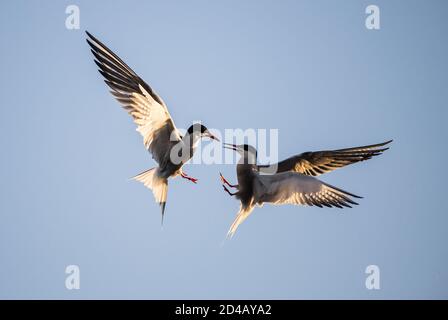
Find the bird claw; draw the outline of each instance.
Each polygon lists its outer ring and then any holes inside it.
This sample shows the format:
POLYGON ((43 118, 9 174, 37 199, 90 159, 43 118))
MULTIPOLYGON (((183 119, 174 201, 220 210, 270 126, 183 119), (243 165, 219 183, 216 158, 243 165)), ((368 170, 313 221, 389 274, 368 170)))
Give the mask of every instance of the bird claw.
POLYGON ((231 185, 227 179, 225 179, 223 175, 221 174, 223 173, 220 173, 220 177, 221 181, 223 184, 227 184, 227 185, 231 186, 231 185))
POLYGON ((236 188, 237 188, 237 185, 234 185, 230 184, 230 182, 226 179, 224 177, 222 174, 223 173, 220 173, 220 177, 222 184, 223 182, 223 187, 226 183, 229 187, 236 188))
POLYGON ((190 177, 188 177, 189 180, 194 183, 197 184, 198 179, 190 177))
POLYGON ((233 196, 237 193, 231 193, 228 189, 223 183, 222 186, 225 192, 226 192, 231 196, 233 196))
POLYGON ((191 177, 184 173, 181 173, 181 176, 186 179, 196 184, 197 184, 198 179, 191 177))

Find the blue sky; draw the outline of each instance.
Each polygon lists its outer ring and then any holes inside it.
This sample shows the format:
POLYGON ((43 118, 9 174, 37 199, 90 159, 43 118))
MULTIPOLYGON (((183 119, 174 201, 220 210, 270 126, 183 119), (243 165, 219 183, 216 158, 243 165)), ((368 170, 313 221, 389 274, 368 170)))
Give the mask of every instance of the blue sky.
POLYGON ((446 157, 447 117, 447 4, 443 1, 350 1, 11 1, 3 5, 0 13, 2 102, 0 110, 1 176, 0 227, 0 298, 137 298, 141 299, 182 298, 303 298, 356 298, 361 299, 448 298, 447 204, 445 197, 443 161, 446 157), (154 165, 130 119, 111 97, 94 64, 83 33, 87 28, 119 55, 164 98, 177 125, 185 129, 194 119, 216 129, 237 128, 279 129, 279 158, 307 151, 356 146, 395 139, 391 149, 378 158, 322 176, 322 180, 364 197, 358 207, 349 210, 325 209, 289 206, 257 208, 231 241, 221 244, 238 208, 238 203, 222 192, 218 175, 220 171, 233 182, 236 178, 234 165, 189 165, 184 171, 200 180, 197 186, 181 179, 171 180, 164 229, 160 229, 160 213, 149 190, 128 178, 154 165), (70 291, 65 288, 65 267, 72 264, 80 266, 82 288, 70 291), (380 7, 381 29, 373 31, 365 29, 365 8, 371 3, 380 7), (378 264, 381 272, 381 290, 365 289, 365 267, 378 264), (71 4, 79 5, 81 30, 65 29, 65 8, 71 4))

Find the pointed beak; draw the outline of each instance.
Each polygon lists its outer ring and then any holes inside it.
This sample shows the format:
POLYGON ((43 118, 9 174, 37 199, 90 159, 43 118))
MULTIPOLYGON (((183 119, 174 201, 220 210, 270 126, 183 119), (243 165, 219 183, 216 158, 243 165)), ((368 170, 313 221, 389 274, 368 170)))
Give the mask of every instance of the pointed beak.
POLYGON ((237 146, 233 144, 223 143, 224 148, 230 149, 236 151, 237 151, 237 146))
POLYGON ((216 140, 214 141, 220 142, 220 140, 215 136, 214 135, 210 135, 210 137, 212 140, 216 140))
POLYGON ((209 132, 208 131, 207 137, 213 140, 220 142, 220 140, 215 136, 209 132))

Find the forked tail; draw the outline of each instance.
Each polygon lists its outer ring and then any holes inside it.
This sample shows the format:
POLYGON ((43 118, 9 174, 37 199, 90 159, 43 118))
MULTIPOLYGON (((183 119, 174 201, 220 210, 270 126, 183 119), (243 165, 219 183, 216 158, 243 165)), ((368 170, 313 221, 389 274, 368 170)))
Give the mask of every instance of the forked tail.
POLYGON ((251 213, 254 208, 255 207, 251 205, 246 207, 241 206, 239 211, 227 234, 228 239, 229 238, 232 238, 238 227, 251 213))
POLYGON ((155 200, 159 204, 161 208, 162 218, 162 226, 163 224, 164 213, 165 209, 167 196, 168 185, 168 181, 165 177, 160 177, 159 172, 159 168, 157 167, 145 171, 139 174, 132 178, 133 179, 138 181, 144 184, 148 188, 152 190, 155 200))

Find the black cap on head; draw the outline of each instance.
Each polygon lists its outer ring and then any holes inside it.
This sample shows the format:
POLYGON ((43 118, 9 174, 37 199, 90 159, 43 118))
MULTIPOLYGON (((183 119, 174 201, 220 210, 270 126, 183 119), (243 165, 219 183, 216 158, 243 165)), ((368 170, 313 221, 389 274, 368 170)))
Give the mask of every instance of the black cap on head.
POLYGON ((194 132, 192 131, 203 133, 208 130, 205 126, 199 123, 194 123, 196 124, 191 125, 188 130, 188 134, 192 134, 194 132))

